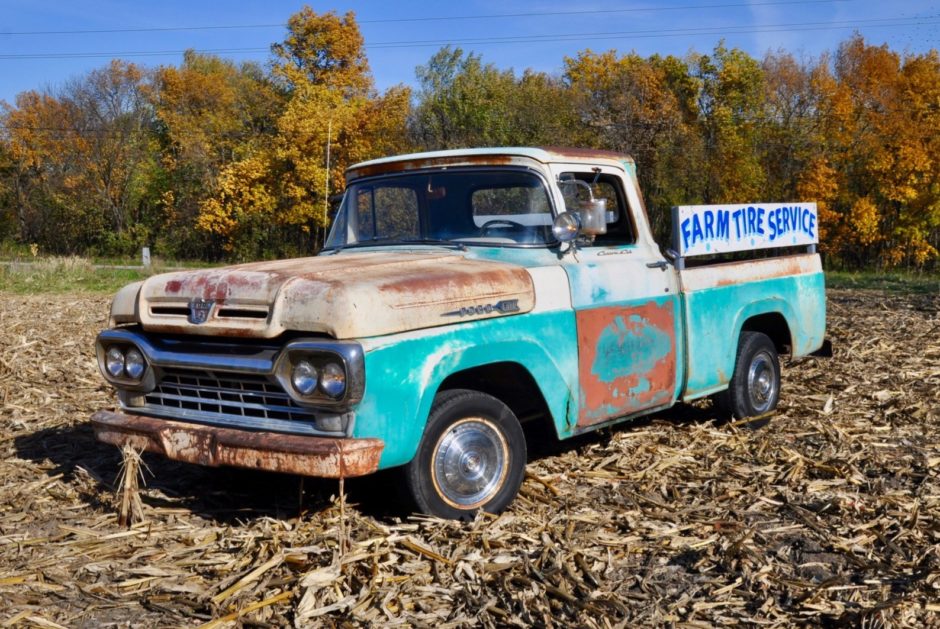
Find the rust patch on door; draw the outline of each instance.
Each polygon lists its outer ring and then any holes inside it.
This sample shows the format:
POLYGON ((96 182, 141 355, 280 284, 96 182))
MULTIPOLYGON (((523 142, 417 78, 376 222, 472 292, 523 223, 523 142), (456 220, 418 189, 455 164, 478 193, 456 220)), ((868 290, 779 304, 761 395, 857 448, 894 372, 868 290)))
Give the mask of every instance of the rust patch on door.
POLYGON ((583 427, 671 403, 676 382, 675 329, 674 301, 661 304, 652 303, 636 306, 613 306, 583 310, 576 312, 578 333, 580 392, 580 407, 578 425, 583 427))

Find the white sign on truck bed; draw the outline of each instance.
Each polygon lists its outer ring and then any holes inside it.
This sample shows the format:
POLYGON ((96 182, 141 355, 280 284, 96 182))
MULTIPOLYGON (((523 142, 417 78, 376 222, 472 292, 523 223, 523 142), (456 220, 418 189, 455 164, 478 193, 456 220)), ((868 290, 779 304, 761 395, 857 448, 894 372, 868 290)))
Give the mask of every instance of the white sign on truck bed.
POLYGON ((717 254, 769 248, 811 246, 818 243, 818 219, 816 203, 754 203, 748 204, 686 205, 673 207, 674 248, 683 257, 717 254))

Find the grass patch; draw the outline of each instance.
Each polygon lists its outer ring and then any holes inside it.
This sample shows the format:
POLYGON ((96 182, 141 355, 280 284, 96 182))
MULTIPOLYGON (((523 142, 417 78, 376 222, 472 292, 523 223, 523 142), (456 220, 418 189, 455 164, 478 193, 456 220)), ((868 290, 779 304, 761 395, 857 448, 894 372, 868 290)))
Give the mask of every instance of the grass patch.
MULTIPOLYGON (((215 263, 196 260, 188 260, 168 259, 157 256, 152 257, 152 265, 159 273, 163 270, 190 269, 198 269, 233 264, 233 262, 215 263)), ((112 266, 141 266, 142 262, 141 257, 107 257, 95 256, 90 258, 91 263, 95 265, 112 266)))
POLYGON ((119 269, 97 268, 87 259, 79 257, 51 257, 49 258, 36 258, 25 261, 13 261, 0 264, 0 291, 22 294, 37 293, 113 293, 126 284, 148 277, 151 273, 130 269, 119 269))
POLYGON ((900 293, 933 294, 940 294, 940 274, 918 273, 858 271, 854 272, 840 271, 826 271, 826 287, 841 289, 866 289, 900 293))

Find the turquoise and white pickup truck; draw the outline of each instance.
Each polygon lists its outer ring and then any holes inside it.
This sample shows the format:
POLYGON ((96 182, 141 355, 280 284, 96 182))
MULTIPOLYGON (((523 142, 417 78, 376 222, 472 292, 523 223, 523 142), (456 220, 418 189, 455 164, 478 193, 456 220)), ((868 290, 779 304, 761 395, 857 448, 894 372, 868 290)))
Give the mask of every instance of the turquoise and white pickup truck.
POLYGON ((498 148, 412 154, 360 163, 347 170, 347 187, 323 252, 315 257, 164 274, 124 287, 112 301, 110 327, 99 335, 95 348, 101 373, 117 390, 121 411, 100 411, 91 418, 98 438, 198 464, 241 466, 322 477, 351 477, 397 467, 418 510, 450 519, 505 509, 517 494, 526 466, 526 432, 547 431, 562 439, 710 395, 737 418, 765 415, 776 407, 781 385, 778 354, 807 355, 824 346, 825 299, 813 203, 674 207, 674 241, 665 253, 653 239, 632 159, 615 153, 575 149, 498 148), (776 255, 744 261, 703 263, 699 256, 763 248, 776 255))

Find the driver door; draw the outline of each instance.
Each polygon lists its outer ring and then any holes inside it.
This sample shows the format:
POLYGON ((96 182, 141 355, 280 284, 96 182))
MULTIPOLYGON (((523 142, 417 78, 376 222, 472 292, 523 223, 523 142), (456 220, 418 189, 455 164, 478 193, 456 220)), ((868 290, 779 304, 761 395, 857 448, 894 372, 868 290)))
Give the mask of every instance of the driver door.
MULTIPOLYGON (((630 199, 623 172, 611 167, 585 169, 584 165, 559 165, 556 177, 574 178, 589 184, 595 199, 607 199, 607 232, 579 245, 575 254, 566 254, 562 261, 569 280, 577 327, 579 376, 579 407, 577 427, 581 429, 671 404, 677 393, 678 294, 675 275, 653 243, 640 241, 637 221, 643 221, 641 227, 648 233, 645 216, 635 211, 639 204, 639 198, 630 199)), ((562 184, 561 188, 567 209, 576 209, 586 193, 583 186, 562 184)))

